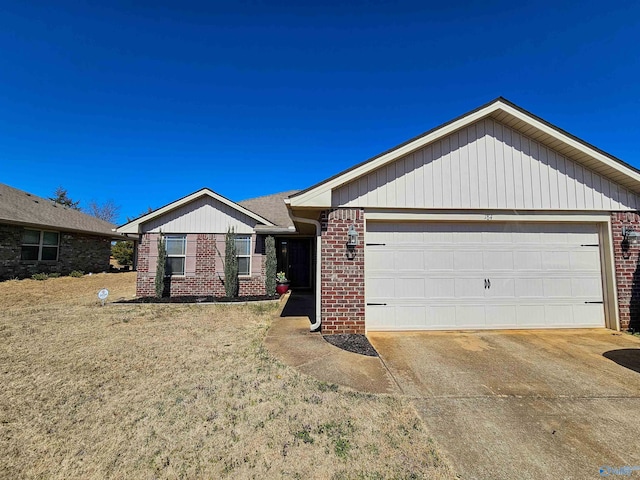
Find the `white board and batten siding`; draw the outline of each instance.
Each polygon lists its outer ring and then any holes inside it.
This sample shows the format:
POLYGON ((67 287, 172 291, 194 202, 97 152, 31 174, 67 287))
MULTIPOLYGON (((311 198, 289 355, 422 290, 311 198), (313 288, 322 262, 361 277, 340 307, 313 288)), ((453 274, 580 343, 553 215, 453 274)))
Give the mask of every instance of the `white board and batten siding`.
POLYGON ((447 223, 425 222, 387 223, 367 222, 365 261, 366 330, 434 330, 604 327, 605 322, 598 226, 594 224, 480 223, 447 223))
POLYGON ((565 210, 606 211, 636 209, 640 207, 639 197, 618 184, 491 118, 485 118, 337 189, 332 192, 332 205, 336 207, 466 209, 565 210))
POLYGON ((236 233, 245 234, 252 234, 255 226, 258 222, 254 219, 223 203, 209 197, 201 197, 185 205, 179 207, 142 225, 143 233, 157 233, 161 231, 166 234, 191 232, 204 233, 226 233, 229 227, 233 227, 236 233))

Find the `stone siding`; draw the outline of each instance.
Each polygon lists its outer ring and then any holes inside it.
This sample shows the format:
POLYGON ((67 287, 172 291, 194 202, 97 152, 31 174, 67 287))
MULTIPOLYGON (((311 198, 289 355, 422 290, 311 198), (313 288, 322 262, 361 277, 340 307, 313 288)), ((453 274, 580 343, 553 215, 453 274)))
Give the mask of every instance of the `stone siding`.
MULTIPOLYGON (((74 270, 81 270, 87 273, 95 273, 108 271, 111 249, 111 240, 104 237, 85 234, 66 232, 60 232, 58 256, 58 261, 21 261, 21 246, 24 227, 14 225, 0 224, 0 281, 15 278, 27 278, 36 273, 58 273, 64 276, 74 270)), ((29 228, 35 230, 38 228, 29 228)))

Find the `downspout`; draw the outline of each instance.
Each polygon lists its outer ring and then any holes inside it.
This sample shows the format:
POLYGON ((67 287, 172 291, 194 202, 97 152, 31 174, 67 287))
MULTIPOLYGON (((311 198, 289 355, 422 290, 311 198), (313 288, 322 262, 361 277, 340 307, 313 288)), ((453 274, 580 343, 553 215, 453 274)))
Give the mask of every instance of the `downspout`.
POLYGON ((321 226, 319 221, 295 216, 289 211, 291 219, 298 222, 315 225, 316 229, 316 296, 316 321, 310 327, 310 331, 317 331, 321 325, 321 226))

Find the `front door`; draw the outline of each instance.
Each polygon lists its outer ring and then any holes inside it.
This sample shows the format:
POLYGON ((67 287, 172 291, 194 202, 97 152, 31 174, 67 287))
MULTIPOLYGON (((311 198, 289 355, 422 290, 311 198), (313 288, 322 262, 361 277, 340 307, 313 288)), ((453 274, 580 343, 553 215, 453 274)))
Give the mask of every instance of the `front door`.
POLYGON ((290 282, 291 288, 312 288, 311 277, 311 239, 307 238, 282 238, 278 240, 278 271, 284 271, 290 282))

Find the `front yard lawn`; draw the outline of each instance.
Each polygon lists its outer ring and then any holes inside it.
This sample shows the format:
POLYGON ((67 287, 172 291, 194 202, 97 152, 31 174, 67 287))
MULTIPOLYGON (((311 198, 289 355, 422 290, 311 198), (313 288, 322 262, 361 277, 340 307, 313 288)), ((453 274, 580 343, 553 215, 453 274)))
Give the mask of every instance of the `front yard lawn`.
POLYGON ((367 395, 318 381, 276 361, 263 347, 263 339, 278 305, 274 304, 232 305, 140 304, 99 304, 96 294, 103 286, 110 290, 109 302, 135 295, 135 272, 55 279, 0 282, 0 477, 5 478, 391 478, 455 478, 408 401, 396 396, 367 395))

